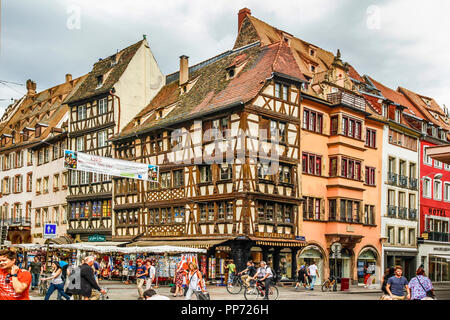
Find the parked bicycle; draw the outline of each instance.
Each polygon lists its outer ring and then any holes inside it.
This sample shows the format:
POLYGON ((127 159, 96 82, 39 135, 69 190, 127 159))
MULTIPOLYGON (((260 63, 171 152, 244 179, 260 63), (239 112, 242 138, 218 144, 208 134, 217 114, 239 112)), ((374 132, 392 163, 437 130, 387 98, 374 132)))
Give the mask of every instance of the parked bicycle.
POLYGON ((332 288, 335 292, 337 288, 337 282, 336 278, 332 277, 330 277, 330 278, 326 280, 322 283, 322 287, 321 288, 323 292, 328 291, 328 292, 331 291, 332 288))
MULTIPOLYGON (((265 289, 262 282, 258 281, 257 280, 256 284, 251 285, 247 290, 244 290, 244 296, 246 300, 255 300, 264 299, 265 293, 265 289)), ((277 287, 273 284, 269 287, 268 298, 270 300, 277 300, 279 296, 279 291, 277 287)))

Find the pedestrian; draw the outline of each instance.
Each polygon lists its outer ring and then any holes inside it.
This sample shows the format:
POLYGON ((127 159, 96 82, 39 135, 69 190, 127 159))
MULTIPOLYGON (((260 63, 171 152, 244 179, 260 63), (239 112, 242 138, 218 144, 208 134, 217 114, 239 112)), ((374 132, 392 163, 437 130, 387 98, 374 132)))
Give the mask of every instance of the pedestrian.
POLYGON ((52 273, 50 277, 46 278, 42 278, 42 281, 46 281, 51 280, 51 283, 49 287, 45 296, 44 300, 48 300, 55 290, 57 290, 59 294, 67 300, 70 300, 70 296, 65 293, 64 290, 64 283, 62 279, 62 270, 59 263, 57 261, 53 261, 51 267, 52 265, 52 273))
POLYGON ((234 276, 236 269, 236 267, 234 263, 233 259, 231 259, 226 267, 228 270, 228 286, 232 286, 232 284, 234 276))
POLYGON ((183 296, 183 285, 187 275, 186 271, 183 267, 183 265, 180 261, 176 272, 174 281, 176 289, 174 294, 173 295, 175 298, 179 293, 179 296, 183 296))
POLYGON ((253 279, 256 280, 262 284, 264 288, 265 292, 264 300, 268 300, 268 295, 271 283, 273 279, 273 274, 272 269, 264 262, 266 261, 261 261, 260 263, 260 267, 258 268, 256 273, 253 279))
POLYGON ((170 298, 162 295, 157 294, 157 292, 153 289, 149 289, 145 291, 143 295, 145 300, 170 300, 170 298))
POLYGON ((147 290, 151 289, 152 285, 155 280, 156 274, 156 269, 153 264, 154 263, 149 260, 147 260, 146 265, 147 273, 146 288, 147 290))
POLYGON ((15 250, 8 249, 0 250, 0 300, 29 300, 29 290, 32 279, 31 273, 29 271, 20 269, 16 264, 17 258, 17 254, 15 250))
POLYGON ((411 279, 408 285, 411 291, 411 300, 434 300, 435 296, 433 287, 430 278, 426 277, 424 269, 421 267, 419 267, 416 272, 416 276, 411 279))
POLYGON ((187 280, 188 290, 186 294, 185 300, 191 300, 193 294, 195 293, 197 300, 200 300, 199 295, 199 291, 205 292, 204 284, 202 275, 198 268, 198 267, 195 263, 191 262, 190 262, 188 268, 189 266, 189 270, 187 280))
POLYGON ((141 300, 144 299, 143 292, 144 292, 143 287, 146 279, 147 271, 146 267, 142 265, 142 261, 141 260, 137 260, 136 274, 137 290, 138 288, 139 298, 137 298, 141 300))
POLYGON ((407 293, 406 298, 408 301, 410 298, 410 290, 409 288, 407 279, 403 276, 402 277, 403 269, 401 266, 396 266, 395 269, 395 274, 394 276, 389 278, 386 285, 386 289, 388 293, 391 300, 405 300, 405 296, 404 291, 405 289, 407 293))
POLYGON ((87 256, 84 260, 83 264, 80 267, 80 290, 75 290, 74 294, 79 294, 85 300, 89 300, 92 295, 93 289, 99 291, 103 294, 106 294, 106 291, 100 288, 94 276, 93 263, 94 265, 95 257, 93 256, 87 256))
POLYGON ((305 288, 306 288, 307 282, 306 277, 307 279, 307 274, 305 265, 301 265, 298 270, 298 281, 295 286, 295 289, 297 289, 301 286, 303 286, 305 288))
POLYGON ((31 274, 32 275, 32 279, 31 290, 33 290, 37 288, 39 284, 39 281, 40 275, 42 271, 42 265, 37 256, 35 256, 32 262, 30 262, 29 270, 28 270, 31 274))
POLYGON ((386 289, 387 282, 389 278, 394 276, 395 274, 395 268, 393 267, 389 267, 391 268, 386 268, 385 272, 382 279, 382 284, 381 289, 383 293, 383 294, 380 299, 383 300, 390 300, 390 297, 388 292, 386 289))
POLYGON ((310 277, 310 290, 314 290, 314 287, 316 280, 318 268, 317 267, 315 261, 313 261, 311 265, 308 268, 308 274, 310 277))

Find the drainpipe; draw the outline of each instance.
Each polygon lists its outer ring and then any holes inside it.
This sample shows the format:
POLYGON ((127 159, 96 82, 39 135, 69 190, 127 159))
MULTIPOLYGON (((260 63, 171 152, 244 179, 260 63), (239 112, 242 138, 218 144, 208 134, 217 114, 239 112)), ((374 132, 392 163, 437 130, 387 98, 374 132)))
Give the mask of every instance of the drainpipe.
MULTIPOLYGON (((118 119, 117 134, 121 133, 120 132, 120 120, 121 112, 120 101, 120 97, 114 94, 116 89, 112 88, 109 93, 114 97, 116 97, 118 101, 118 119)), ((114 106, 114 102, 113 100, 113 104, 114 106)))

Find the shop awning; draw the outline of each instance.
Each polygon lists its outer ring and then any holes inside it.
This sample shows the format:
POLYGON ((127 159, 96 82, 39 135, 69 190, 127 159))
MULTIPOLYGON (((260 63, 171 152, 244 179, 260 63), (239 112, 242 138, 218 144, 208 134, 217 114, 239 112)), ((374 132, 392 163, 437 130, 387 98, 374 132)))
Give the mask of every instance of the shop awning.
POLYGON ((177 240, 173 241, 163 240, 143 240, 127 244, 127 247, 133 247, 138 246, 136 247, 151 246, 160 246, 164 245, 171 246, 179 246, 195 248, 201 248, 208 249, 213 246, 226 242, 231 239, 221 239, 219 240, 177 240))
POLYGON ((22 250, 29 251, 33 251, 42 249, 46 247, 45 245, 35 244, 13 244, 9 247, 24 249, 22 250))
POLYGON ((250 237, 250 239, 255 241, 257 246, 258 245, 270 246, 285 247, 303 247, 307 246, 305 241, 296 240, 276 239, 259 238, 255 237, 250 237))
POLYGON ((102 246, 100 247, 109 246, 118 246, 128 243, 126 242, 115 242, 109 241, 111 242, 80 242, 76 243, 79 244, 91 246, 102 246))

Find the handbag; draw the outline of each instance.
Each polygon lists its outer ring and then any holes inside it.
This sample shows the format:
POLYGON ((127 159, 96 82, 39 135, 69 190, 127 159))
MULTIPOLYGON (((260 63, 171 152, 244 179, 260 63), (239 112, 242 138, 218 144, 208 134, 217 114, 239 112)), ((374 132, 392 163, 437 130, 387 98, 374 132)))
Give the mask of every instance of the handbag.
POLYGON ((204 291, 199 291, 198 294, 198 299, 201 300, 210 300, 210 296, 208 292, 204 291))
POLYGON ((176 291, 176 286, 172 286, 170 290, 170 293, 175 293, 176 291))
POLYGON ((420 285, 426 293, 426 296, 431 298, 435 299, 435 295, 432 290, 427 290, 429 291, 425 290, 425 289, 420 280, 418 276, 417 279, 420 285))

